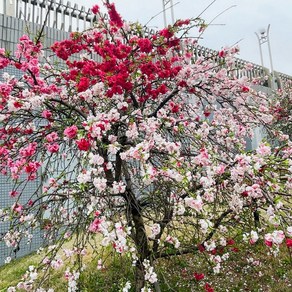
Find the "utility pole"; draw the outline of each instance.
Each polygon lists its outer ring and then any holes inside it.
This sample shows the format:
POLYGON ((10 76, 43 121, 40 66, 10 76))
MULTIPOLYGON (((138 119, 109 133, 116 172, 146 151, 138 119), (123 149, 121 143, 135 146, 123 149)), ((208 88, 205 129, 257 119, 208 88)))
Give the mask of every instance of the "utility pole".
POLYGON ((165 27, 169 24, 167 20, 167 10, 170 10, 171 22, 171 24, 174 24, 174 18, 173 1, 171 0, 162 0, 163 10, 164 21, 164 25, 165 27))

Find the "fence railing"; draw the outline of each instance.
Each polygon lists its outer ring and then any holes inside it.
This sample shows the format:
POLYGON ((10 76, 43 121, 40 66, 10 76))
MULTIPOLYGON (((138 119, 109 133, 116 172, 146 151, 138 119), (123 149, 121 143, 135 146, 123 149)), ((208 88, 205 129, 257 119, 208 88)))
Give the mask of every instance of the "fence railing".
POLYGON ((3 10, 5 15, 10 15, 22 20, 32 22, 36 24, 42 25, 46 22, 46 26, 60 30, 70 31, 81 31, 86 29, 91 26, 96 19, 96 17, 91 11, 91 10, 77 4, 72 5, 70 1, 56 0, 13 0, 12 2, 8 2, 12 0, 4 0, 4 6, 3 10))
MULTIPOLYGON (((90 9, 87 9, 83 6, 80 7, 76 4, 72 5, 70 1, 58 0, 2 0, 4 3, 4 15, 11 15, 11 11, 14 11, 14 17, 17 19, 34 24, 33 27, 38 27, 45 24, 48 29, 57 31, 53 35, 60 40, 61 35, 59 35, 61 32, 82 31, 91 27, 96 20, 96 15, 93 14, 90 9)), ((251 80, 255 78, 264 80, 263 85, 277 89, 282 87, 285 82, 290 81, 292 82, 292 77, 283 73, 275 72, 271 74, 268 69, 259 65, 237 58, 235 62, 234 75, 238 77, 246 76, 251 80)), ((198 46, 194 52, 195 56, 214 56, 219 59, 217 51, 204 47, 198 46)), ((154 34, 156 30, 150 29, 145 29, 145 35, 154 34)), ((3 30, 2 42, 5 39, 3 30)), ((13 42, 15 42, 15 37, 13 37, 13 42)), ((9 26, 13 29, 14 29, 14 26, 9 26)))

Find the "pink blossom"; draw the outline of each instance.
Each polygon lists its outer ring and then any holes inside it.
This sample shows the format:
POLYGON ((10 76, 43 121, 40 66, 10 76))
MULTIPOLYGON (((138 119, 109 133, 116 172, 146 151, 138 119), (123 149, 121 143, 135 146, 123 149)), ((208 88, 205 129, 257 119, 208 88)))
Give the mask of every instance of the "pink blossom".
POLYGON ((72 139, 76 137, 78 129, 77 126, 73 125, 69 127, 67 127, 64 131, 64 135, 68 137, 70 139, 72 139))
POLYGON ((292 238, 292 226, 288 226, 287 228, 287 232, 288 236, 291 236, 292 238))
POLYGON ((271 148, 268 146, 262 143, 261 143, 257 149, 258 150, 256 150, 259 155, 264 156, 270 155, 271 151, 271 148))
POLYGON ((47 143, 48 141, 50 143, 55 141, 59 138, 57 133, 55 132, 53 132, 49 134, 46 136, 47 143))
POLYGON ((179 240, 175 237, 168 235, 165 240, 165 242, 169 243, 170 244, 174 245, 175 248, 179 248, 180 244, 179 240))
POLYGON ((104 158, 103 157, 99 155, 95 155, 92 153, 90 153, 89 156, 90 160, 89 161, 90 164, 97 165, 103 165, 104 161, 104 158))
POLYGON ((280 244, 282 243, 285 238, 285 235, 283 231, 281 230, 275 230, 272 234, 272 238, 274 243, 279 245, 280 244))
POLYGON ((24 147, 19 150, 20 155, 23 157, 30 157, 34 155, 37 149, 37 143, 35 142, 31 143, 29 143, 28 146, 24 147))
POLYGON ((96 233, 101 231, 102 223, 105 221, 99 218, 95 218, 93 222, 91 223, 89 227, 89 231, 92 232, 96 233))
POLYGON ((46 147, 49 152, 54 153, 58 152, 59 150, 59 144, 55 143, 51 144, 47 144, 46 147))
POLYGON ((42 113, 42 117, 46 118, 47 119, 51 119, 52 115, 51 111, 47 110, 44 110, 42 113))
POLYGON ((255 244, 257 241, 259 237, 256 231, 251 231, 250 238, 250 242, 251 244, 255 244))
POLYGON ((253 198, 258 198, 262 197, 262 192, 261 188, 259 184, 254 184, 251 186, 247 186, 245 190, 247 193, 247 195, 253 198))
POLYGON ((13 211, 14 211, 20 214, 21 212, 22 214, 23 206, 21 204, 17 203, 15 203, 12 207, 13 211))
POLYGON ((107 187, 107 180, 105 178, 101 178, 97 177, 95 179, 94 177, 93 183, 96 188, 97 188, 99 192, 103 192, 107 187))
POLYGON ((155 236, 159 234, 161 230, 160 225, 156 223, 155 223, 150 227, 151 233, 149 236, 149 238, 155 238, 155 236))
POLYGON ((200 212, 201 211, 203 206, 203 202, 200 196, 198 195, 196 199, 192 198, 185 198, 185 204, 189 207, 193 209, 198 212, 200 212))
POLYGON ((206 166, 210 164, 209 156, 208 151, 206 148, 202 148, 201 150, 200 148, 200 154, 195 157, 194 159, 194 163, 195 163, 202 166, 206 166))
POLYGON ((15 191, 12 191, 9 193, 10 197, 14 198, 18 196, 20 194, 18 192, 14 190, 15 191))
POLYGON ((126 187, 124 183, 122 181, 118 182, 114 181, 113 184, 112 188, 112 192, 113 194, 117 194, 124 193, 126 189, 126 187))

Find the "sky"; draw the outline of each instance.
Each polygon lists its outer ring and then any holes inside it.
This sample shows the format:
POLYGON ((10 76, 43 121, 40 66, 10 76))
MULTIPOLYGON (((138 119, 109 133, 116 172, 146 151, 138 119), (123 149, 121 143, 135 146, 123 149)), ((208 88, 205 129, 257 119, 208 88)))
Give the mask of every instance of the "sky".
MULTIPOLYGON (((292 0, 217 0, 201 16, 208 23, 217 16, 212 25, 208 27, 199 43, 209 48, 218 50, 226 46, 231 46, 238 42, 240 49, 240 54, 238 57, 260 65, 261 63, 258 40, 255 34, 270 24, 270 31, 269 35, 273 67, 275 71, 281 72, 292 76, 292 0)), ((153 16, 162 11, 162 0, 114 0, 117 8, 124 19, 131 21, 138 21, 145 25, 153 16)), ((195 17, 199 15, 214 0, 173 0, 175 19, 181 19, 195 17)), ((153 28, 162 28, 164 25, 162 13, 150 21, 148 25, 153 28)), ((97 4, 101 7, 101 0, 71 0, 71 3, 76 3, 91 8, 93 4, 97 4)), ((269 60, 268 48, 267 43, 262 45, 264 60, 264 66, 270 69, 271 67, 269 60)), ((195 31, 192 35, 196 36, 195 31)))

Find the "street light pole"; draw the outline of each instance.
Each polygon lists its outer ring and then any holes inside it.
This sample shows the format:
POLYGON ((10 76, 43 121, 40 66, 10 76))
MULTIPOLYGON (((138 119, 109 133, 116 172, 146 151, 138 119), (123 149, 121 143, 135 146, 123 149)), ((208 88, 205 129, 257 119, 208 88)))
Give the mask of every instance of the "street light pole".
POLYGON ((269 55, 271 70, 272 79, 271 86, 273 90, 274 88, 274 82, 275 82, 273 65, 271 49, 270 42, 269 34, 270 30, 270 25, 269 23, 267 30, 265 29, 260 30, 259 33, 259 34, 255 32, 256 35, 258 39, 260 52, 261 62, 262 67, 264 67, 263 57, 262 46, 265 42, 266 44, 267 42, 269 55))

